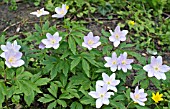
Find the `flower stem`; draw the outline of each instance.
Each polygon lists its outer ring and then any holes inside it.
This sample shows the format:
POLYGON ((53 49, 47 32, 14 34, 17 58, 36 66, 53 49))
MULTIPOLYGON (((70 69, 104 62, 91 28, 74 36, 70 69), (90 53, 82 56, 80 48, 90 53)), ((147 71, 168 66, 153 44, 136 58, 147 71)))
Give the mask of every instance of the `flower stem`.
POLYGON ((132 102, 133 104, 133 101, 132 101, 127 105, 126 109, 127 108, 129 107, 132 102))
POLYGON ((156 102, 155 104, 158 109, 160 109, 158 105, 157 104, 156 102))

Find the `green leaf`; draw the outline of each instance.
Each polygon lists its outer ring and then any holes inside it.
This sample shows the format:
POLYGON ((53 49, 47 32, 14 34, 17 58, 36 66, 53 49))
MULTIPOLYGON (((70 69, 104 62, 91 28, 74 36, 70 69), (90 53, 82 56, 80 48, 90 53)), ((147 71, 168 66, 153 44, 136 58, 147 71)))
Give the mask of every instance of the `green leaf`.
POLYGON ((160 88, 160 82, 157 78, 153 77, 151 78, 150 79, 154 85, 158 88, 160 88))
POLYGON ((41 78, 39 79, 34 83, 38 86, 47 85, 50 80, 51 82, 51 79, 47 78, 41 78))
POLYGON ((58 70, 58 66, 56 64, 52 69, 50 75, 51 79, 53 79, 57 76, 58 70))
POLYGON ((52 109, 56 107, 57 103, 57 101, 53 101, 55 102, 50 103, 47 108, 48 109, 52 109))
POLYGON ((136 76, 135 75, 135 80, 133 81, 132 86, 133 86, 140 81, 146 78, 146 75, 141 74, 136 76))
POLYGON ((90 104, 96 105, 95 104, 95 100, 94 99, 90 97, 85 96, 81 98, 80 101, 81 103, 85 105, 90 104))
POLYGON ((38 101, 42 102, 43 103, 47 103, 55 100, 55 98, 48 94, 44 94, 44 97, 39 98, 38 101))
POLYGON ((117 101, 125 100, 125 96, 123 95, 118 95, 112 100, 117 101))
POLYGON ((31 104, 34 100, 35 95, 33 91, 30 91, 30 93, 27 97, 27 95, 24 95, 24 99, 27 105, 30 106, 31 104))
POLYGON ((120 102, 117 102, 113 100, 110 100, 110 103, 111 105, 116 107, 117 108, 122 109, 126 109, 126 107, 124 106, 125 105, 120 102))
POLYGON ((61 107, 67 107, 67 105, 65 101, 63 100, 57 99, 57 103, 61 105, 63 106, 61 107))
POLYGON ((0 108, 2 108, 2 103, 4 102, 5 98, 5 97, 0 90, 0 108))
POLYGON ((144 89, 148 88, 149 84, 149 80, 147 79, 144 80, 140 82, 141 88, 145 88, 144 89))
POLYGON ((128 55, 129 53, 130 55, 135 57, 142 65, 146 65, 146 58, 142 56, 138 53, 129 51, 127 51, 128 55))
POLYGON ((74 37, 69 36, 68 41, 69 47, 74 55, 76 55, 76 44, 74 39, 72 38, 74 37))
POLYGON ((90 74, 89 69, 90 71, 89 63, 84 59, 82 59, 82 67, 88 77, 90 77, 90 74))
POLYGON ((42 32, 41 27, 37 24, 34 25, 34 26, 36 30, 40 33, 42 32))
POLYGON ((82 58, 78 57, 74 59, 71 63, 71 70, 78 65, 81 59, 82 58))
POLYGON ((48 90, 53 96, 57 98, 58 86, 56 84, 52 83, 51 84, 49 89, 48 87, 48 90))
POLYGON ((75 101, 75 102, 72 103, 70 107, 72 109, 83 109, 83 108, 82 104, 79 103, 75 101))

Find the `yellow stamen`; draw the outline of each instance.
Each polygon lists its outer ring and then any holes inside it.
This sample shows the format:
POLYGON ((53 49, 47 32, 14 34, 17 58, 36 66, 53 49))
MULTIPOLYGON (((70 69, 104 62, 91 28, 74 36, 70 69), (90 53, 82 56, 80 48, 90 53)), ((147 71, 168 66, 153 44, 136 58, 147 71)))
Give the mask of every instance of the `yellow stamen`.
POLYGON ((37 10, 38 15, 39 14, 42 14, 42 11, 41 10, 37 10))
POLYGON ((88 43, 90 45, 92 45, 94 42, 95 41, 89 40, 88 43))
POLYGON ((56 42, 57 41, 53 39, 49 42, 51 42, 51 44, 55 44, 56 42))
POLYGON ((139 93, 138 95, 137 93, 135 96, 135 99, 139 99, 140 97, 139 93))
POLYGON ((125 65, 126 63, 125 59, 124 61, 123 59, 122 64, 125 65))
POLYGON ((119 37, 119 35, 117 33, 115 37, 116 37, 117 40, 119 37))
POLYGON ((113 61, 112 64, 114 65, 118 62, 115 61, 113 61))
POLYGON ((12 63, 15 62, 15 58, 13 57, 9 57, 8 62, 12 63))

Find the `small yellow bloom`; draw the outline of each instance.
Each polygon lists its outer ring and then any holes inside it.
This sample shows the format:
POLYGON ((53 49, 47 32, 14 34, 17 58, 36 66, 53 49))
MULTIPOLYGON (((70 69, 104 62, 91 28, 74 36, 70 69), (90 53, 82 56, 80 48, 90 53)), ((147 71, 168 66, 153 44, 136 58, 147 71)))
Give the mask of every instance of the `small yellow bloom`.
POLYGON ((69 6, 66 6, 67 11, 69 8, 69 6))
POLYGON ((163 100, 162 95, 163 97, 163 94, 159 94, 159 92, 157 92, 156 95, 153 93, 152 94, 152 99, 156 102, 154 103, 158 103, 158 102, 163 100))
POLYGON ((133 26, 135 25, 135 22, 133 21, 129 21, 128 23, 133 26))

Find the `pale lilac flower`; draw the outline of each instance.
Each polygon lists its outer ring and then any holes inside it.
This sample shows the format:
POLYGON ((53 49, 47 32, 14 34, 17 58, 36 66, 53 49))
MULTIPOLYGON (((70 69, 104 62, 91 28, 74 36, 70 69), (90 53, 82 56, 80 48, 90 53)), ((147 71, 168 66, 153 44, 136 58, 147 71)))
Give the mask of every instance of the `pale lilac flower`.
POLYGON ((22 59, 21 61, 22 53, 20 52, 5 52, 5 60, 6 58, 5 64, 6 64, 8 68, 15 67, 19 67, 21 66, 25 63, 22 59))
POLYGON ((126 36, 128 32, 128 30, 124 30, 122 31, 120 30, 120 26, 117 26, 114 31, 114 32, 111 30, 109 30, 111 34, 111 37, 110 35, 109 39, 112 43, 113 41, 114 47, 118 47, 118 46, 120 43, 120 41, 125 41, 126 40, 126 36))
POLYGON ((109 103, 109 98, 112 97, 110 96, 115 94, 112 92, 107 92, 108 90, 107 91, 107 86, 99 87, 101 86, 96 85, 96 91, 92 91, 88 93, 88 94, 94 98, 98 99, 96 101, 96 108, 99 108, 104 104, 108 105, 109 103))
POLYGON ((57 14, 52 15, 52 17, 63 18, 67 12, 69 7, 67 5, 63 4, 62 3, 62 8, 58 7, 55 8, 55 11, 57 14))
POLYGON ((120 80, 115 80, 115 73, 114 73, 109 77, 106 73, 102 73, 102 76, 103 80, 98 80, 96 83, 97 85, 102 86, 106 85, 107 86, 107 90, 112 90, 116 92, 117 92, 117 88, 116 87, 120 82, 120 80))
POLYGON ((147 93, 144 93, 144 89, 139 89, 138 86, 135 88, 135 92, 134 93, 130 92, 130 96, 133 100, 136 104, 137 103, 142 106, 145 106, 145 103, 143 102, 147 101, 147 97, 146 99, 147 93))
POLYGON ((42 16, 43 15, 48 15, 50 13, 48 11, 44 11, 44 8, 43 8, 39 10, 35 11, 37 12, 32 12, 29 14, 36 15, 38 17, 42 16))
POLYGON ((57 49, 59 46, 59 42, 61 41, 62 37, 59 37, 59 33, 57 32, 53 35, 52 35, 49 33, 46 34, 47 39, 43 39, 42 42, 45 46, 45 48, 52 48, 57 49))
POLYGON ((118 62, 119 62, 118 66, 118 70, 122 69, 124 71, 122 72, 127 72, 127 69, 132 69, 132 66, 130 65, 133 61, 133 59, 127 59, 127 54, 125 51, 122 55, 121 53, 120 56, 118 58, 118 62))
POLYGON ((118 60, 117 55, 114 51, 112 54, 112 57, 104 57, 104 59, 108 62, 103 66, 108 67, 110 67, 110 69, 113 73, 114 72, 117 70, 118 60))
POLYGON ((156 58, 153 56, 151 56, 151 63, 147 65, 144 66, 143 69, 148 72, 148 77, 152 77, 155 76, 159 81, 161 79, 166 80, 166 77, 165 72, 169 71, 170 69, 170 67, 166 65, 162 65, 163 63, 162 62, 162 58, 163 57, 159 56, 156 58))
POLYGON ((3 51, 4 51, 0 56, 4 58, 5 58, 5 52, 19 52, 19 49, 22 47, 19 45, 17 45, 17 43, 16 39, 13 43, 7 42, 6 45, 1 45, 2 52, 3 51))
POLYGON ((39 45, 39 47, 40 49, 44 49, 45 47, 45 45, 41 42, 39 45))
POLYGON ((99 43, 100 37, 98 36, 93 36, 93 33, 91 32, 89 32, 87 36, 84 36, 84 43, 83 41, 82 46, 88 48, 88 50, 91 50, 93 48, 97 48, 101 43, 100 41, 99 43))

